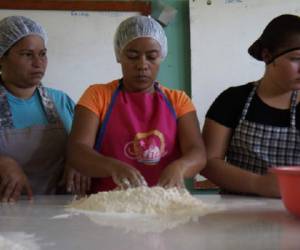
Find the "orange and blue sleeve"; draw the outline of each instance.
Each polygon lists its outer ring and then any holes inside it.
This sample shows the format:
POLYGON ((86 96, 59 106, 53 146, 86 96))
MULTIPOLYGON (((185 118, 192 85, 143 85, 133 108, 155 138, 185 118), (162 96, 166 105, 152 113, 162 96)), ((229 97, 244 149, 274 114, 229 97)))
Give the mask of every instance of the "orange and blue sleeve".
POLYGON ((195 107, 190 98, 184 91, 174 90, 172 90, 167 88, 163 88, 163 90, 167 97, 170 101, 176 113, 177 118, 179 118, 188 113, 196 110, 195 107))
POLYGON ((108 107, 110 103, 113 91, 115 90, 117 86, 117 82, 111 82, 113 83, 105 84, 98 84, 92 85, 87 89, 86 90, 79 100, 77 104, 82 106, 88 109, 99 117, 100 121, 102 121, 103 120, 108 109, 108 107))

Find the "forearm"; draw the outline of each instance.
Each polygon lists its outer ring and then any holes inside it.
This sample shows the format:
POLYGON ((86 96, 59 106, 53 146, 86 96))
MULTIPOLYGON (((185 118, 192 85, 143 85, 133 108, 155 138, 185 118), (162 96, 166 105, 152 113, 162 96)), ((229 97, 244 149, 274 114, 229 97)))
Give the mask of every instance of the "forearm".
POLYGON ((122 163, 112 158, 103 156, 94 150, 90 147, 86 145, 78 143, 71 143, 73 144, 68 146, 67 159, 67 165, 77 170, 81 173, 87 176, 96 177, 108 177, 112 175, 112 171, 117 165, 122 163))
POLYGON ((198 173, 205 167, 206 163, 206 156, 205 149, 201 147, 195 147, 185 153, 178 159, 175 162, 181 166, 183 173, 183 177, 185 178, 189 178, 193 177, 198 173))
POLYGON ((201 174, 213 182, 217 185, 229 191, 244 193, 257 194, 257 182, 260 175, 251 172, 230 164, 221 159, 209 159, 206 166, 201 173, 201 174))
POLYGON ((269 197, 276 197, 280 196, 277 180, 274 174, 268 173, 262 175, 251 172, 225 162, 225 156, 231 141, 233 132, 233 129, 224 126, 210 119, 206 119, 205 122, 203 132, 203 137, 206 145, 208 161, 206 166, 201 173, 203 175, 222 188, 235 192, 242 193, 256 194, 269 197))
POLYGON ((14 166, 16 163, 16 162, 12 157, 4 155, 0 155, 0 169, 4 167, 9 166, 13 164, 14 166))

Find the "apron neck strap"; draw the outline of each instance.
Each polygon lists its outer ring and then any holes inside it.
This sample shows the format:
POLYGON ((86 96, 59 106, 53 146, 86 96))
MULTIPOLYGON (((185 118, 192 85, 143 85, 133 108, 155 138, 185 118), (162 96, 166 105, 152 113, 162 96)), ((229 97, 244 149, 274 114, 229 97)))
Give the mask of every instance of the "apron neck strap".
POLYGON ((259 82, 255 82, 253 87, 248 97, 243 109, 242 114, 240 121, 240 122, 245 120, 246 115, 248 111, 248 109, 255 93, 257 88, 259 84, 259 82))
POLYGON ((6 91, 4 87, 2 79, 0 77, 0 105, 1 109, 0 116, 0 127, 1 129, 6 128, 4 129, 11 128, 9 129, 14 128, 13 122, 12 115, 7 98, 6 91))
POLYGON ((46 114, 48 122, 51 124, 55 124, 60 122, 60 119, 57 110, 53 101, 49 96, 45 87, 41 84, 39 84, 37 88, 43 105, 44 110, 46 114))
POLYGON ((298 91, 296 90, 292 92, 291 100, 290 117, 290 125, 291 127, 296 128, 296 117, 297 101, 298 91))

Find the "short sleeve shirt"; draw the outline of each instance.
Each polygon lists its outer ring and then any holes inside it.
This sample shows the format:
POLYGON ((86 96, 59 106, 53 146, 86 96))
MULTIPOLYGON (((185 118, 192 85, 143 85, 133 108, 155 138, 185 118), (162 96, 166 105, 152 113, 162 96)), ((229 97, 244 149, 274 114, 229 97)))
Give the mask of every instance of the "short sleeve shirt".
MULTIPOLYGON (((12 113, 13 123, 15 128, 25 128, 30 127, 36 125, 43 125, 48 124, 48 120, 41 101, 38 91, 36 90, 33 96, 26 100, 16 97, 7 91, 6 93, 9 105, 12 113)), ((74 107, 75 105, 72 99, 66 94, 62 91, 46 87, 46 90, 50 98, 52 99, 66 130, 66 131, 70 132, 73 118, 74 107)))
MULTIPOLYGON (((242 114, 243 109, 250 93, 253 88, 253 83, 249 83, 247 84, 228 88, 219 95, 213 103, 206 114, 206 118, 213 120, 222 125, 226 127, 234 129, 237 126, 242 114)), ((264 103, 257 94, 255 94, 249 107, 248 111, 246 115, 246 119, 253 122, 281 127, 290 127, 290 109, 278 109, 270 106, 264 103)), ((300 104, 298 104, 296 110, 296 125, 297 129, 300 129, 300 104)))
MULTIPOLYGON (((78 104, 89 109, 99 117, 100 121, 103 121, 108 108, 111 101, 112 96, 114 92, 118 86, 119 82, 117 79, 111 82, 106 84, 95 84, 90 86, 84 93, 79 100, 78 104)), ((173 90, 165 87, 161 85, 158 85, 162 91, 166 96, 172 105, 175 111, 177 118, 179 118, 185 114, 189 112, 195 111, 195 108, 190 98, 186 95, 184 91, 177 90, 173 90)))

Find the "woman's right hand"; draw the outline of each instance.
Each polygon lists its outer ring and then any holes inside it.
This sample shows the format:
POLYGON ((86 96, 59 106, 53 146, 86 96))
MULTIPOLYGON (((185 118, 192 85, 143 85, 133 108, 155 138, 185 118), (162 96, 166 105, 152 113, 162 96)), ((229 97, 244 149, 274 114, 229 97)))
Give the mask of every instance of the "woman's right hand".
POLYGON ((144 178, 138 170, 133 167, 129 165, 123 165, 123 162, 122 165, 118 165, 114 167, 111 174, 112 174, 113 181, 114 181, 116 185, 122 189, 125 189, 133 187, 143 186, 147 186, 147 183, 144 178))
POLYGON ((270 172, 266 172, 268 173, 264 175, 257 175, 257 176, 254 181, 254 186, 253 188, 255 193, 261 196, 268 197, 278 198, 281 196, 280 193, 278 182, 276 175, 270 172))
POLYGON ((7 157, 1 157, 0 160, 0 202, 14 202, 18 200, 21 194, 24 189, 27 194, 29 199, 31 200, 33 196, 32 190, 30 185, 28 179, 23 171, 16 161, 11 158, 7 157))

